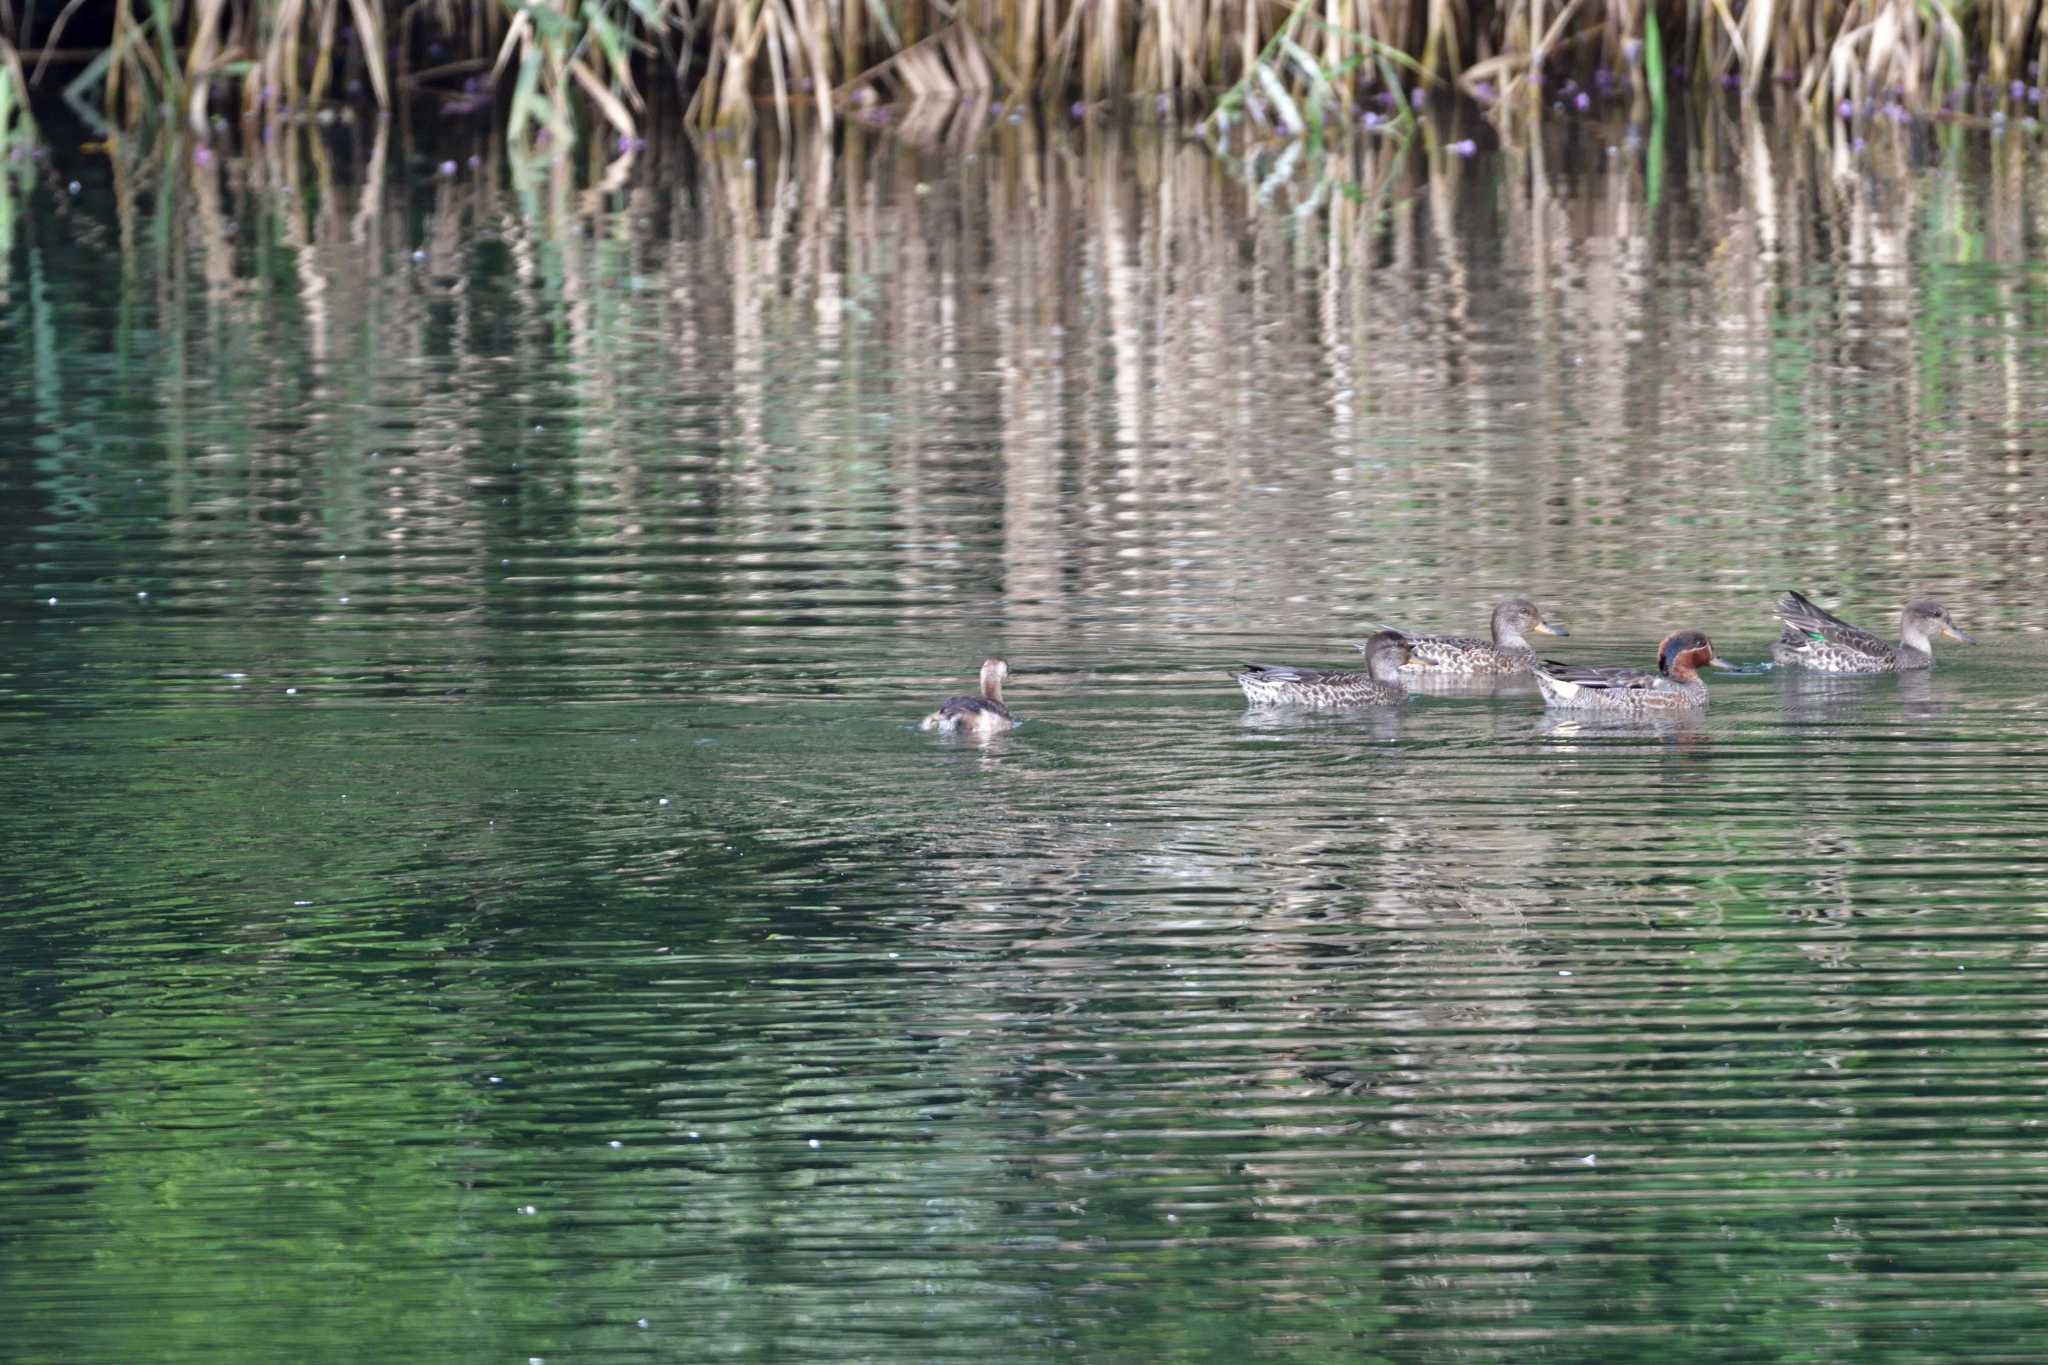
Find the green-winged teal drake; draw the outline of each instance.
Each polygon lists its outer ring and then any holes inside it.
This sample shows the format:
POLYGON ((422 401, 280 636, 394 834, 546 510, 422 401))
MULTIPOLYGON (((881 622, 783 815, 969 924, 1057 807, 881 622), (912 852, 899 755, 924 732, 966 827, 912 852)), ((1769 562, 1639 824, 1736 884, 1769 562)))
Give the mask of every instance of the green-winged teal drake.
POLYGON ((1668 635, 1659 646, 1657 672, 1649 672, 1629 667, 1569 665, 1540 660, 1532 669, 1546 706, 1563 709, 1594 710, 1623 715, 1657 715, 1705 707, 1709 694, 1697 671, 1701 666, 1734 667, 1717 656, 1709 639, 1700 631, 1686 630, 1668 635))

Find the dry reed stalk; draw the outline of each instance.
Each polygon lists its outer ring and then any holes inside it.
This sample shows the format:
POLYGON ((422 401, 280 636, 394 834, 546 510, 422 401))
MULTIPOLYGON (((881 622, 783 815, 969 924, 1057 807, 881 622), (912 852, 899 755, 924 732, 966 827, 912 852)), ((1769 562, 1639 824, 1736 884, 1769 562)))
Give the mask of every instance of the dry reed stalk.
MULTIPOLYGON (((1700 86, 1725 78, 1753 94, 1769 79, 1786 78, 1813 109, 1898 95, 1911 107, 1952 99, 1979 69, 2000 92, 2048 53, 2048 12, 2026 0, 1410 0, 656 0, 115 0, 109 40, 78 83, 94 87, 109 118, 136 122, 170 103, 190 126, 204 129, 216 86, 235 81, 244 113, 274 114, 320 102, 352 71, 388 107, 413 51, 431 38, 466 54, 439 72, 491 53, 509 90, 509 124, 568 141, 595 126, 634 140, 644 114, 639 82, 667 67, 696 84, 688 115, 698 125, 751 122, 762 100, 786 130, 807 100, 826 129, 846 101, 1081 96, 1092 104, 1133 95, 1199 96, 1247 81, 1287 127, 1321 128, 1322 111, 1349 107, 1374 84, 1414 84, 1379 61, 1390 52, 1414 54, 1415 75, 1534 95, 1533 76, 1623 72, 1639 108, 1651 97, 1641 57, 1651 27, 1662 33, 1660 73, 1682 69, 1700 86)), ((0 0, 0 37, 18 46, 28 13, 0 0)), ((64 0, 44 39, 52 48, 86 0, 64 0)))

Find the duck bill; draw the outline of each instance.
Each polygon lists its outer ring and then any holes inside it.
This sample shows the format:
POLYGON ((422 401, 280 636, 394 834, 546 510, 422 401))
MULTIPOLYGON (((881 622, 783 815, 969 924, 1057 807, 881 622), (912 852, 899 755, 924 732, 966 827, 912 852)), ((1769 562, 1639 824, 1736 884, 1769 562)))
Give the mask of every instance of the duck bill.
POLYGON ((1717 655, 1707 661, 1709 666, 1720 669, 1729 670, 1738 670, 1741 666, 1717 655))
POLYGON ((1537 632, 1548 635, 1562 637, 1568 637, 1570 633, 1565 627, 1546 621, 1538 621, 1532 628, 1537 632))
POLYGON ((1966 644, 1976 645, 1977 641, 1972 636, 1951 624, 1943 626, 1942 634, 1947 637, 1966 644))

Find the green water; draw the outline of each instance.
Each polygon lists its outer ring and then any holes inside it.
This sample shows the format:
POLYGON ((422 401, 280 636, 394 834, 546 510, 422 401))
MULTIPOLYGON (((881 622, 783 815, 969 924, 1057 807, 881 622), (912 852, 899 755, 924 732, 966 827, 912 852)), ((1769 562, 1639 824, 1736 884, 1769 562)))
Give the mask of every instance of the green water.
POLYGON ((32 1361, 777 1359, 1824 1360, 2030 1359, 2048 1323, 2048 798, 2048 648, 2048 197, 2034 142, 1967 129, 1876 129, 1860 151, 1796 124, 1717 113, 1647 150, 1600 123, 1555 123, 1538 143, 1391 143, 1236 169, 1170 130, 989 123, 655 148, 601 184, 583 167, 516 173, 488 140, 296 131, 251 156, 58 149, 13 226, 0 307, 0 1037, 0 1350, 32 1361), (1375 623, 1479 632, 1494 599, 1527 592, 1572 629, 1554 656, 1647 665, 1668 630, 1702 628, 1731 659, 1765 661, 1786 586, 1886 631, 1909 595, 1938 596, 1981 646, 1940 645, 1932 676, 1812 683, 1777 670, 1715 676, 1705 716, 1661 730, 1555 724, 1526 682, 1352 717, 1249 713, 1227 675, 1241 660, 1341 664, 1375 623), (991 652, 1009 659, 1018 730, 979 746, 913 728, 991 652))

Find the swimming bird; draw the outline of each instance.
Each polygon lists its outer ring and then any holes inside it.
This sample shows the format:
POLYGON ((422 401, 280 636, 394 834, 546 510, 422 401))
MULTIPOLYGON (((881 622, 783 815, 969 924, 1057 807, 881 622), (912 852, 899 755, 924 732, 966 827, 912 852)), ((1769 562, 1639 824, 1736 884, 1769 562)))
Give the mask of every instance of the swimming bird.
POLYGON ((1709 639, 1700 631, 1682 630, 1665 637, 1658 650, 1658 671, 1653 673, 1629 667, 1568 665, 1546 660, 1534 665, 1533 673, 1547 707, 1567 709, 1591 709, 1630 715, 1662 714, 1704 707, 1709 697, 1697 670, 1700 666, 1735 667, 1717 656, 1709 639))
POLYGON ((1773 648, 1773 659, 1783 665, 1798 665, 1826 673, 1885 673, 1933 668, 1932 640, 1938 634, 1970 645, 1977 642, 1957 627, 1945 606, 1926 598, 1909 602, 1901 615, 1900 642, 1896 646, 1823 610, 1797 591, 1788 591, 1773 607, 1785 628, 1773 648))
POLYGON ((1401 671, 1413 654, 1408 640, 1401 632, 1387 630, 1374 635, 1364 646, 1367 672, 1322 671, 1282 666, 1246 664, 1244 670, 1233 675, 1252 705, 1313 707, 1317 708, 1398 705, 1406 700, 1407 692, 1400 680, 1401 671))
POLYGON ((1512 598, 1498 603, 1491 616, 1491 642, 1470 637, 1403 632, 1413 651, 1415 668, 1446 674, 1471 675, 1504 675, 1524 672, 1536 663, 1536 651, 1524 638, 1529 631, 1556 636, 1568 636, 1569 630, 1545 620, 1539 607, 1527 598, 1512 598))
POLYGON ((1009 730, 1015 726, 1014 717, 1002 699, 1002 686, 1009 673, 1006 661, 991 657, 983 662, 979 675, 981 691, 979 696, 964 695, 946 698, 937 710, 924 718, 920 725, 921 729, 936 729, 943 734, 969 734, 985 736, 1009 730))

